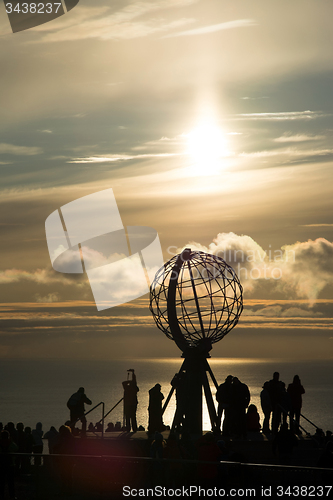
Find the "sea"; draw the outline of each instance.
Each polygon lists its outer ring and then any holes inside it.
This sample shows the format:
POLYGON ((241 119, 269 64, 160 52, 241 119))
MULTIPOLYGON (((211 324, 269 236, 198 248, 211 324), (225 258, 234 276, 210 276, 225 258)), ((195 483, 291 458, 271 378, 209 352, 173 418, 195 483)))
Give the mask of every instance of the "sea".
MULTIPOLYGON (((122 381, 127 380, 127 369, 135 369, 139 390, 137 416, 138 424, 147 429, 149 391, 156 383, 160 383, 165 399, 171 389, 170 381, 179 370, 183 360, 179 358, 163 358, 161 359, 120 359, 107 361, 55 359, 41 360, 2 360, 0 366, 0 420, 4 424, 10 421, 34 428, 37 422, 42 422, 44 432, 53 425, 57 428, 69 419, 69 411, 66 404, 70 396, 82 386, 92 402, 92 407, 87 406, 87 410, 101 402, 105 404, 106 413, 123 397, 122 381)), ((302 414, 314 424, 324 430, 333 430, 333 360, 316 361, 294 361, 228 358, 211 358, 209 362, 218 384, 222 383, 229 374, 236 376, 250 388, 251 402, 256 405, 263 421, 263 416, 260 405, 260 394, 264 382, 271 379, 274 371, 280 372, 280 379, 287 385, 292 382, 294 374, 299 374, 304 389, 302 414)), ((165 424, 171 426, 175 408, 175 396, 173 395, 163 416, 165 424)), ((104 422, 123 422, 123 410, 121 402, 109 415, 104 422)), ((102 418, 102 404, 87 416, 87 421, 95 423, 102 418)), ((211 430, 206 404, 203 408, 203 417, 204 429, 211 430)), ((314 433, 315 427, 301 417, 301 424, 307 431, 314 433)), ((216 388, 211 380, 210 384, 215 401, 216 388)))

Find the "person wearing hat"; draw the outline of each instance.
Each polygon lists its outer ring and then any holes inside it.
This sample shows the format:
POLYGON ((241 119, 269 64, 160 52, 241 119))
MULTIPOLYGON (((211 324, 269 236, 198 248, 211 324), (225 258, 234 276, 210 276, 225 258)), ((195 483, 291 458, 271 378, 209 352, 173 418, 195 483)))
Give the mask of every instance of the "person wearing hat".
POLYGON ((160 432, 164 429, 162 414, 162 402, 165 396, 161 392, 161 384, 156 384, 153 388, 149 390, 149 405, 148 410, 149 416, 148 431, 149 433, 160 432))

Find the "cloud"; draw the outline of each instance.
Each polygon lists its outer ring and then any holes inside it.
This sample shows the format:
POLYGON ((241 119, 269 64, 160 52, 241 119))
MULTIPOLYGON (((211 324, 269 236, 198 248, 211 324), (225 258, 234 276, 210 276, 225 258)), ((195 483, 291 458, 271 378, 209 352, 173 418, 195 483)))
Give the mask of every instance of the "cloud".
POLYGON ((173 147, 180 147, 184 148, 188 139, 188 134, 183 133, 173 137, 162 136, 161 138, 144 142, 140 145, 130 148, 134 151, 146 150, 150 150, 156 148, 157 148, 160 152, 161 148, 165 148, 169 149, 173 147))
POLYGON ((202 251, 216 255, 223 259, 237 271, 243 286, 246 291, 253 291, 256 280, 252 279, 254 269, 261 268, 267 259, 267 255, 264 249, 249 236, 245 235, 240 236, 231 232, 229 233, 219 233, 215 239, 207 247, 196 242, 189 242, 184 248, 189 247, 193 250, 197 250, 202 251), (246 278, 242 277, 240 271, 242 268, 246 273, 246 278))
POLYGON ((155 33, 168 31, 194 22, 193 18, 186 18, 169 21, 163 18, 159 18, 153 17, 149 19, 142 20, 138 20, 139 17, 151 14, 154 12, 175 7, 184 7, 195 3, 199 0, 156 0, 152 1, 141 1, 132 3, 117 11, 107 16, 108 8, 106 7, 93 9, 84 7, 76 7, 76 16, 67 21, 67 19, 55 26, 48 26, 49 29, 56 29, 55 33, 48 33, 38 40, 38 42, 52 42, 76 40, 94 38, 102 40, 116 40, 131 39, 149 36, 155 33), (78 16, 80 16, 80 22, 78 22, 78 16))
POLYGON ((266 291, 275 291, 288 298, 306 298, 310 305, 314 304, 321 293, 327 285, 333 285, 333 243, 323 238, 301 242, 297 242, 291 245, 286 245, 276 250, 265 250, 249 236, 232 233, 221 233, 207 246, 192 241, 182 248, 189 247, 193 249, 218 255, 234 268, 239 277, 245 292, 250 294, 256 291, 260 286, 264 286, 266 291))
POLYGON ((222 23, 206 26, 176 33, 167 35, 161 38, 168 38, 186 36, 200 35, 214 33, 219 31, 232 29, 245 27, 256 26, 257 22, 251 19, 240 19, 238 20, 230 21, 222 23))
POLYGON ((252 97, 245 96, 240 98, 243 100, 254 100, 269 99, 269 97, 268 96, 252 97))
POLYGON ((312 136, 299 134, 292 135, 291 133, 286 133, 281 136, 277 138, 274 139, 274 142, 282 143, 295 142, 299 142, 312 141, 325 139, 325 136, 319 135, 312 136))
POLYGON ((51 303, 58 302, 59 300, 59 294, 57 293, 49 293, 49 294, 43 297, 38 294, 34 297, 36 297, 36 302, 39 303, 51 303))
POLYGON ((4 271, 0 271, 0 284, 7 284, 19 282, 24 281, 31 281, 40 284, 62 283, 63 284, 76 284, 72 276, 73 275, 65 275, 56 272, 51 269, 38 269, 32 272, 16 269, 9 269, 4 271))
POLYGON ((250 113, 234 115, 236 117, 233 119, 260 120, 276 121, 291 120, 308 120, 320 118, 328 116, 321 111, 314 111, 306 110, 308 111, 286 112, 281 112, 259 113, 250 113))
POLYGON ((300 225, 300 227, 333 227, 333 224, 327 223, 320 223, 318 224, 314 224, 300 225))
POLYGON ((5 143, 0 143, 0 154, 22 155, 23 156, 32 156, 40 154, 43 152, 41 148, 37 147, 31 147, 21 146, 5 143))
POLYGON ((103 156, 95 155, 97 156, 78 158, 74 158, 66 163, 106 163, 122 161, 134 160, 144 158, 164 157, 177 156, 177 153, 165 153, 163 154, 153 154, 131 155, 111 155, 103 156))
MULTIPOLYGON (((256 297, 282 297, 286 299, 305 299, 308 305, 313 307, 325 287, 333 285, 333 243, 323 238, 294 243, 275 250, 262 248, 254 239, 247 235, 238 235, 234 233, 220 233, 208 246, 192 241, 183 246, 216 255, 220 257, 233 267, 239 277, 247 298, 256 297)), ((51 294, 49 300, 56 300, 52 295, 56 292, 53 285, 75 286, 77 290, 85 286, 90 290, 89 284, 85 274, 78 275, 58 273, 51 269, 38 269, 32 272, 16 269, 10 269, 0 272, 0 283, 5 285, 27 281, 33 282, 39 285, 50 285, 52 289, 43 291, 43 300, 51 294)), ((114 271, 119 275, 114 276, 104 272, 105 257, 92 251, 86 255, 88 267, 102 266, 96 279, 100 282, 101 287, 107 287, 115 278, 128 282, 129 276, 125 265, 123 270, 114 271)), ((297 304, 288 310, 276 310, 274 314, 280 317, 310 317, 310 314, 302 312, 297 304)), ((123 255, 113 256, 113 261, 121 259, 123 255)), ((267 316, 270 311, 266 309, 262 314, 267 316)), ((180 247, 176 253, 182 252, 180 247)), ((111 256, 107 256, 109 262, 111 256)))
POLYGON ((238 157, 245 158, 269 158, 276 157, 279 162, 283 164, 296 163, 302 163, 312 161, 327 161, 331 159, 333 154, 333 149, 306 149, 288 148, 283 149, 276 149, 261 151, 256 151, 249 153, 240 153, 238 157))
POLYGON ((241 313, 245 316, 260 316, 272 318, 314 318, 321 317, 324 315, 320 312, 315 312, 312 310, 306 309, 299 307, 283 307, 280 305, 272 305, 266 307, 255 310, 247 308, 241 313))
POLYGON ((290 157, 301 157, 305 158, 319 156, 329 156, 333 154, 333 149, 315 149, 305 150, 293 148, 288 148, 284 149, 280 149, 259 151, 247 153, 240 153, 239 156, 242 157, 254 158, 279 156, 282 155, 290 157))
POLYGON ((323 238, 319 238, 305 242, 298 242, 293 245, 287 245, 282 248, 285 253, 294 254, 294 260, 290 263, 286 263, 283 273, 283 279, 280 285, 286 291, 296 291, 297 295, 301 297, 307 297, 313 304, 320 293, 327 285, 333 285, 333 269, 332 265, 333 257, 333 243, 323 238))

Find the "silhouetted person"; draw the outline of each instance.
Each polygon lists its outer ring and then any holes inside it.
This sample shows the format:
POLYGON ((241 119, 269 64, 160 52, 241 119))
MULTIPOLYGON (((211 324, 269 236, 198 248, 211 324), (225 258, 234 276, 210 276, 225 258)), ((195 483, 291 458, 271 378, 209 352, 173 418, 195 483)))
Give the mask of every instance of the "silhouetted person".
POLYGON ((287 423, 287 417, 291 410, 291 399, 289 394, 286 389, 285 383, 281 381, 281 387, 280 404, 282 419, 282 424, 287 423))
POLYGON ((6 429, 8 431, 10 435, 11 441, 17 444, 17 431, 13 422, 8 422, 5 427, 5 431, 6 429))
POLYGON ((182 455, 182 458, 187 459, 192 459, 195 457, 196 451, 193 441, 192 441, 190 432, 186 429, 183 429, 182 432, 180 442, 180 447, 182 455))
POLYGON ((34 439, 33 439, 31 427, 27 426, 24 431, 26 435, 26 445, 25 452, 28 453, 32 453, 34 444, 34 439))
MULTIPOLYGON (((221 454, 221 450, 217 444, 214 436, 212 432, 208 432, 202 436, 197 443, 198 461, 201 462, 214 462, 218 461, 221 454)), ((212 482, 217 479, 218 466, 214 464, 200 464, 199 462, 197 469, 197 473, 199 477, 200 485, 205 486, 211 486, 212 482)))
POLYGON ((282 383, 279 379, 279 373, 274 371, 273 378, 268 383, 268 389, 272 405, 272 413, 273 411, 272 420, 272 431, 275 435, 278 431, 281 420, 281 396, 283 388, 282 383))
POLYGON ((266 434, 270 433, 270 417, 272 410, 272 405, 269 390, 269 382, 265 382, 263 386, 263 389, 260 394, 261 406, 264 416, 263 427, 262 432, 266 434))
POLYGON ((95 431, 98 432, 102 432, 103 430, 103 426, 101 422, 97 422, 95 425, 95 431))
POLYGON ((235 436, 240 437, 246 438, 246 408, 248 407, 250 400, 250 393, 247 385, 243 383, 235 376, 232 383, 232 394, 230 410, 230 417, 232 420, 232 432, 235 436))
POLYGON ((132 373, 132 379, 122 382, 124 390, 124 409, 125 423, 127 432, 130 432, 132 427, 133 432, 137 432, 137 425, 136 414, 138 402, 137 396, 137 392, 139 392, 139 389, 137 385, 136 375, 135 374, 134 369, 130 369, 127 373, 132 373))
POLYGON ((324 432, 322 428, 316 427, 316 430, 314 436, 316 441, 318 442, 319 446, 323 446, 325 443, 325 441, 326 437, 324 432))
MULTIPOLYGON (((43 453, 43 439, 42 441, 43 435, 42 424, 43 423, 39 422, 36 424, 36 428, 32 430, 32 436, 34 440, 33 453, 38 455, 43 453)), ((41 457, 37 456, 34 459, 34 463, 37 467, 41 465, 41 457)))
POLYGON ((163 454, 164 448, 166 445, 166 443, 164 439, 162 434, 158 432, 155 432, 154 437, 154 439, 151 444, 150 449, 150 457, 152 458, 161 459, 163 458, 163 454))
MULTIPOLYGON (((25 453, 27 453, 32 454, 33 450, 34 443, 34 439, 32 435, 32 432, 31 427, 27 426, 29 427, 25 427, 24 431, 26 436, 25 445, 25 453)), ((23 456, 23 461, 24 465, 22 465, 22 469, 23 468, 25 473, 27 473, 30 471, 31 463, 31 457, 25 456, 24 458, 23 456)))
POLYGON ((293 451, 293 448, 298 445, 298 441, 296 437, 292 431, 288 429, 287 422, 281 425, 280 429, 273 439, 272 446, 273 452, 275 456, 278 451, 279 464, 290 464, 293 451))
POLYGON ((110 421, 107 425, 106 432, 114 432, 114 427, 115 427, 113 423, 111 422, 110 421))
POLYGON ((17 444, 19 448, 19 453, 22 452, 23 454, 25 447, 25 443, 26 437, 24 431, 24 425, 22 422, 18 422, 16 426, 17 434, 17 444))
POLYGON ((56 430, 54 426, 51 426, 49 431, 48 431, 44 434, 44 438, 48 440, 48 444, 49 454, 54 454, 55 452, 54 450, 57 444, 59 435, 58 431, 56 430))
POLYGON ((164 480, 164 464, 161 460, 164 455, 164 447, 166 446, 166 442, 164 441, 163 436, 159 432, 155 432, 154 439, 151 444, 150 449, 150 457, 156 460, 151 462, 150 471, 150 481, 154 486, 163 484, 164 480))
POLYGON ((69 399, 67 403, 67 407, 69 408, 70 412, 70 420, 71 424, 70 425, 74 430, 76 421, 79 420, 82 422, 82 434, 85 435, 87 422, 85 415, 84 416, 85 410, 85 404, 91 405, 92 401, 86 396, 84 388, 80 387, 77 392, 72 395, 69 399))
MULTIPOLYGON (((63 424, 59 429, 59 431, 57 443, 54 449, 55 454, 64 455, 75 455, 75 439, 71 432, 71 428, 63 424)), ((73 458, 64 456, 62 457, 57 457, 56 462, 58 470, 59 475, 61 480, 63 492, 67 494, 71 494, 72 482, 73 458)))
POLYGON ((176 400, 175 425, 175 430, 182 431, 187 426, 188 422, 186 422, 186 416, 187 400, 189 396, 188 392, 187 387, 186 373, 182 371, 175 374, 171 382, 171 386, 175 388, 176 400))
POLYGON ((54 448, 55 453, 58 454, 74 454, 75 448, 74 450, 75 444, 75 439, 73 435, 70 427, 65 425, 61 425, 59 429, 58 437, 57 442, 54 448))
POLYGON ((149 390, 149 405, 148 409, 149 415, 148 432, 151 433, 156 432, 160 432, 164 430, 164 426, 162 416, 162 402, 165 396, 161 392, 161 384, 156 384, 153 388, 149 390))
POLYGON ((18 448, 17 444, 12 441, 10 435, 8 431, 4 430, 5 431, 1 431, 0 438, 0 499, 3 500, 4 499, 5 487, 7 483, 9 494, 10 499, 15 499, 15 487, 14 483, 15 477, 15 472, 14 457, 10 454, 17 452, 18 448))
POLYGON ((260 417, 257 408, 254 404, 250 404, 252 405, 249 405, 248 410, 246 414, 246 421, 247 431, 254 432, 259 432, 261 428, 260 421, 260 417))
MULTIPOLYGON (((18 422, 16 426, 17 434, 17 439, 18 453, 25 453, 26 441, 26 435, 24 431, 24 426, 22 422, 18 422)), ((15 461, 16 463, 16 467, 18 471, 22 470, 24 465, 24 457, 16 457, 15 461)))
POLYGON ((291 401, 290 422, 290 428, 297 434, 301 434, 299 426, 301 410, 302 406, 302 396, 305 392, 304 388, 301 384, 299 376, 295 375, 293 379, 293 383, 289 384, 287 391, 290 396, 291 401))
POLYGON ((223 435, 230 435, 230 407, 232 399, 232 386, 233 376, 229 374, 226 378, 224 383, 220 384, 217 390, 216 395, 216 399, 218 403, 217 422, 217 428, 219 432, 221 429, 221 423, 223 412, 224 412, 223 428, 222 431, 223 435))
POLYGON ((327 429, 325 437, 326 442, 331 441, 332 441, 332 433, 329 429, 328 431, 327 429))
POLYGON ((163 452, 163 457, 166 459, 173 460, 173 462, 168 462, 166 465, 166 481, 168 485, 173 488, 179 487, 183 484, 184 474, 184 470, 182 462, 181 464, 182 456, 176 433, 170 433, 170 434, 163 452))

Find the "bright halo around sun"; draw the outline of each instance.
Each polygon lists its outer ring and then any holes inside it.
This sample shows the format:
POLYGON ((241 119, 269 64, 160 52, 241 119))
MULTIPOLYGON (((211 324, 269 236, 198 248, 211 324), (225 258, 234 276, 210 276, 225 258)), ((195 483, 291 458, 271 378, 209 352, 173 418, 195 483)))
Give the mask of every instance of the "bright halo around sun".
POLYGON ((192 175, 214 175, 220 172, 223 165, 222 159, 230 154, 227 149, 227 142, 223 132, 219 127, 209 124, 204 124, 199 126, 189 133, 187 134, 188 142, 188 153, 193 159, 192 175))

